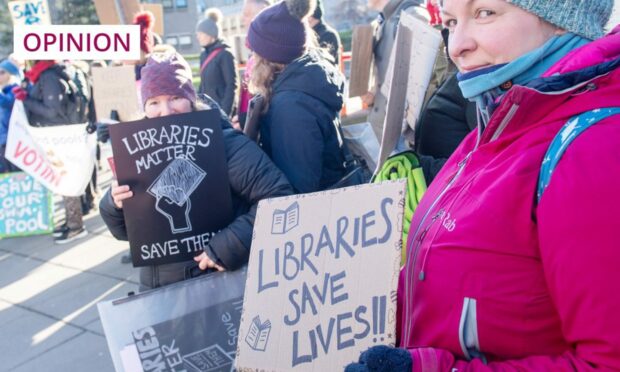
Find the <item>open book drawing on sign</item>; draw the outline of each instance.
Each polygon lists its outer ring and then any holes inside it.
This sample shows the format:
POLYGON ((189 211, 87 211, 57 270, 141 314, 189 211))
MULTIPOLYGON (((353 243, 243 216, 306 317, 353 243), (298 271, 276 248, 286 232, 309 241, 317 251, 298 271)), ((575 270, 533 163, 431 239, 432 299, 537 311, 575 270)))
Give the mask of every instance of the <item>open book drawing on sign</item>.
POLYGON ((189 215, 191 208, 190 196, 195 190, 206 175, 206 172, 188 159, 178 158, 169 163, 147 190, 148 193, 155 197, 156 201, 155 206, 157 211, 168 219, 172 233, 175 234, 193 230, 192 229, 189 215))
POLYGON ((299 221, 299 206, 297 202, 295 202, 284 210, 276 209, 273 214, 272 227, 271 234, 284 234, 291 230, 298 225, 299 221))
POLYGON ((189 372, 212 372, 231 371, 234 360, 234 354, 232 357, 228 354, 217 343, 204 349, 187 355, 183 355, 183 359, 187 368, 188 364, 190 368, 185 370, 189 372))
POLYGON ((265 351, 271 329, 271 324, 269 320, 268 320, 261 324, 259 316, 256 316, 252 321, 247 335, 245 339, 246 343, 254 350, 259 351, 265 351))

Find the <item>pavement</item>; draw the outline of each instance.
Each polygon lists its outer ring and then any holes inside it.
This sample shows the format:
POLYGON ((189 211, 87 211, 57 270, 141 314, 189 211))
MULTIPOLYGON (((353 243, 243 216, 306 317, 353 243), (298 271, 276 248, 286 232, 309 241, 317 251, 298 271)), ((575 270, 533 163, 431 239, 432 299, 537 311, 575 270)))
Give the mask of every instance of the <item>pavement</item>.
MULTIPOLYGON (((137 271, 131 264, 121 264, 121 257, 128 252, 128 242, 120 242, 111 236, 96 210, 84 218, 88 236, 65 245, 56 245, 50 235, 5 239, 0 239, 0 371, 24 372, 29 371, 85 371, 94 372, 114 370, 97 309, 97 302, 126 296, 129 291, 137 291, 138 280, 137 271)), ((111 177, 110 171, 105 168, 100 174, 102 191, 106 189, 111 177)), ((55 198, 55 216, 60 220, 63 214, 59 198, 55 198)), ((105 167, 105 159, 102 155, 102 163, 105 167)))

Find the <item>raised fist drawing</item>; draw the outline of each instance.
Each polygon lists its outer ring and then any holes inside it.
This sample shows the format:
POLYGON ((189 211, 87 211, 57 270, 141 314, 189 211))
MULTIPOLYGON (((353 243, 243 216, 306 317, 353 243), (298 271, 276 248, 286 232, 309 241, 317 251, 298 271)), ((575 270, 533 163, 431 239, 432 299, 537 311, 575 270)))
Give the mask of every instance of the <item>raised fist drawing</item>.
POLYGON ((192 229, 189 217, 189 213, 191 209, 191 203, 189 198, 185 199, 184 203, 179 204, 174 200, 166 195, 162 195, 157 198, 156 205, 156 210, 167 218, 170 225, 171 231, 175 234, 190 231, 192 229))
POLYGON ((165 168, 149 188, 147 192, 157 199, 155 205, 157 211, 168 219, 172 233, 176 234, 191 231, 192 229, 191 222, 189 216, 191 208, 190 197, 207 173, 188 159, 175 159, 165 168))

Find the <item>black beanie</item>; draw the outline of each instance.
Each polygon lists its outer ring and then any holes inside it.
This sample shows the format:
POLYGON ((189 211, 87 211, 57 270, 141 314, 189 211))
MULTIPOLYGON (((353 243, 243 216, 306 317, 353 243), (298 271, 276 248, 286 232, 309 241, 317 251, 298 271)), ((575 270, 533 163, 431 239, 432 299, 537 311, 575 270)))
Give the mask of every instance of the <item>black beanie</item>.
POLYGON ((316 0, 316 4, 317 4, 313 14, 312 13, 312 17, 318 20, 321 20, 323 15, 323 8, 322 1, 320 0, 316 0))

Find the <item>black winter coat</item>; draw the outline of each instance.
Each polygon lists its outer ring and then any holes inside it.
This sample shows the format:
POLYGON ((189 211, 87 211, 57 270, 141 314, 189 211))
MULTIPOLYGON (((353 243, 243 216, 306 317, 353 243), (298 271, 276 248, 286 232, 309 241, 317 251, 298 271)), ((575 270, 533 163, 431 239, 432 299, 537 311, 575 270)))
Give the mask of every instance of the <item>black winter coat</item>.
POLYGON ((200 73, 201 80, 198 93, 205 94, 214 99, 229 116, 233 110, 235 99, 235 94, 238 84, 236 65, 234 57, 230 50, 230 47, 221 40, 218 40, 204 49, 200 56, 200 67, 212 52, 217 49, 222 49, 207 65, 200 73))
POLYGON ((24 104, 28 117, 30 126, 51 126, 78 123, 68 113, 71 105, 69 101, 69 97, 71 90, 67 82, 70 78, 64 65, 54 65, 42 72, 37 81, 31 88, 24 104))
POLYGON ((417 124, 415 134, 415 151, 420 157, 421 164, 428 184, 432 181, 444 164, 461 142, 476 126, 476 104, 464 98, 458 85, 457 74, 453 74, 443 83, 429 100, 422 112, 417 124))
MULTIPOLYGON (((222 112, 222 125, 228 169, 228 174, 235 214, 235 220, 211 239, 205 251, 209 257, 228 270, 236 270, 248 262, 254 221, 258 202, 263 199, 293 194, 292 188, 284 176, 255 143, 239 132, 235 131, 222 112)), ((180 263, 142 267, 140 273, 141 290, 167 285, 184 279, 185 267, 194 266, 194 260, 180 263)), ((113 236, 120 240, 128 240, 124 216, 122 209, 116 209, 109 189, 100 202, 100 214, 113 236)))
POLYGON ((344 175, 343 157, 337 128, 340 124, 339 112, 343 104, 344 77, 326 59, 315 52, 311 52, 293 61, 278 75, 273 84, 273 93, 268 110, 260 119, 261 143, 265 151, 286 176, 298 193, 305 193, 323 190, 339 181, 344 175))

